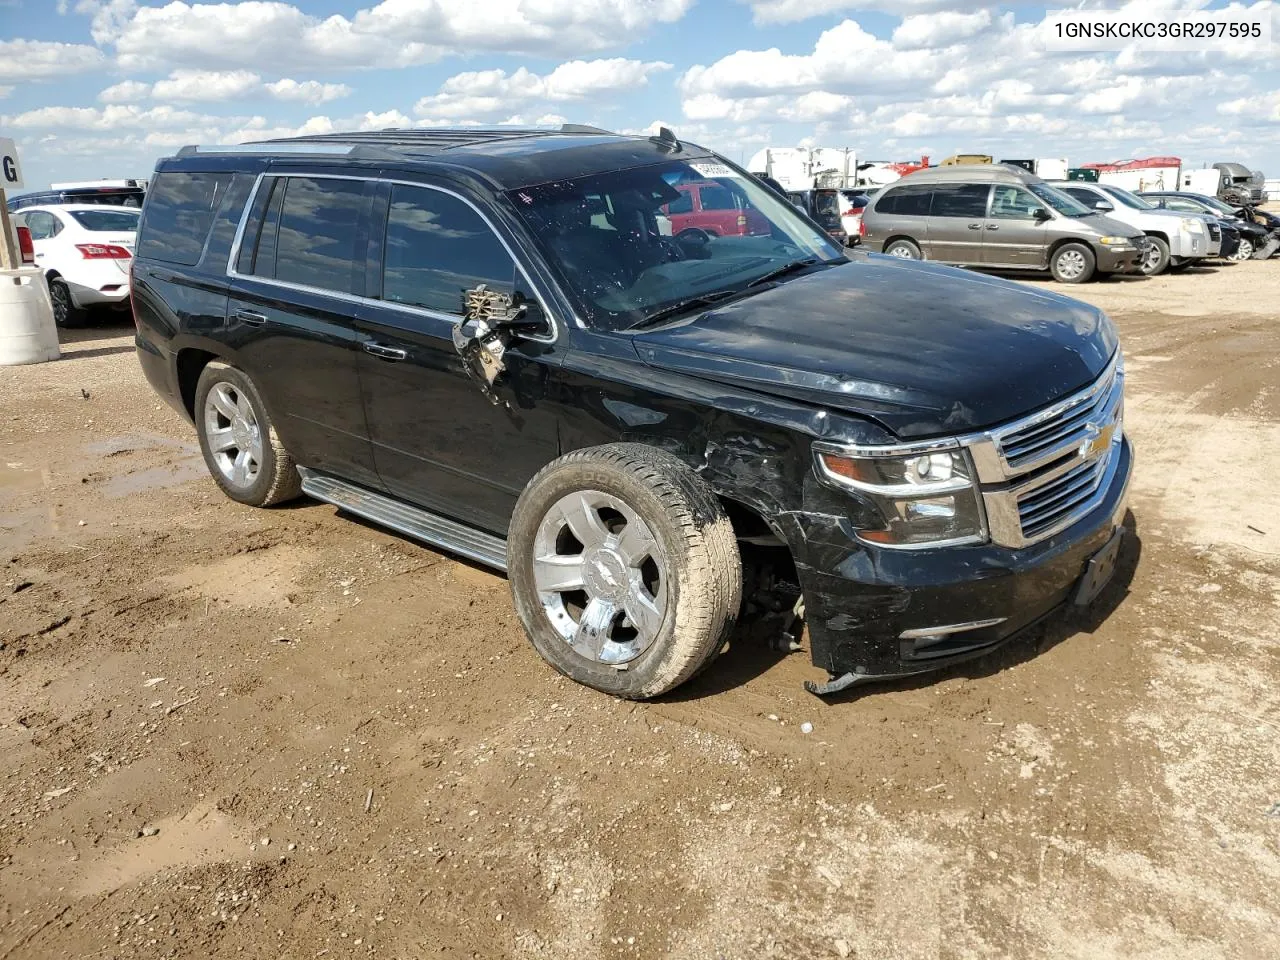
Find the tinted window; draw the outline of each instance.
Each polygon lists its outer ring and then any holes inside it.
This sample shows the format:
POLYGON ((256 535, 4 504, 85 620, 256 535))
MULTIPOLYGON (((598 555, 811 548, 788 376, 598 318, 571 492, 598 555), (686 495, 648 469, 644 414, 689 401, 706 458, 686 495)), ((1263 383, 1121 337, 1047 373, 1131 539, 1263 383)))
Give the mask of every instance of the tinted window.
POLYGON ((671 214, 678 214, 687 213, 692 211, 692 198, 691 191, 681 191, 681 196, 671 201, 667 206, 667 212, 671 214))
MULTIPOLYGON (((357 180, 315 179, 307 177, 289 177, 285 186, 276 239, 275 278, 281 281, 346 293, 363 292, 363 284, 356 285, 363 272, 363 256, 357 256, 359 225, 364 205, 365 182, 357 180)), ((264 264, 258 263, 254 272, 264 273, 264 264)), ((267 226, 262 241, 267 242, 267 226)))
POLYGON ((995 185, 993 192, 990 217, 1008 219, 1031 219, 1032 210, 1043 209, 1043 203, 1028 192, 1017 187, 1005 185, 995 185))
POLYGON ((703 210, 731 210, 736 209, 735 197, 727 188, 715 186, 702 186, 699 191, 701 206, 703 210))
POLYGON ((69 211, 70 216, 86 230, 97 232, 136 232, 139 222, 139 214, 105 209, 100 211, 69 211))
POLYGON ((987 199, 990 188, 989 184, 939 184, 934 189, 931 215, 941 217, 980 218, 986 215, 987 199))
POLYGON ((875 212, 888 213, 898 215, 925 216, 929 214, 930 200, 932 191, 929 187, 921 185, 914 185, 890 189, 880 196, 875 205, 875 212))
POLYGON ((157 175, 149 189, 137 250, 140 258, 191 265, 198 262, 210 230, 218 203, 231 181, 233 175, 226 173, 201 173, 165 172, 157 175))
POLYGON ((839 216, 839 209, 838 194, 834 191, 816 191, 813 196, 814 213, 819 216, 839 216))
POLYGON ((514 262, 488 224, 466 203, 452 195, 425 188, 395 184, 392 191, 386 234, 382 298, 388 301, 415 305, 458 316, 462 315, 465 291, 481 284, 508 295, 513 292, 514 262))
POLYGON ((1089 208, 1094 209, 1097 202, 1105 200, 1104 198, 1086 189, 1070 187, 1064 187, 1059 189, 1074 199, 1082 203, 1089 208))
POLYGON ((33 241, 48 239, 57 235, 63 227, 60 221, 50 213, 42 211, 34 211, 24 215, 25 224, 29 230, 33 241))

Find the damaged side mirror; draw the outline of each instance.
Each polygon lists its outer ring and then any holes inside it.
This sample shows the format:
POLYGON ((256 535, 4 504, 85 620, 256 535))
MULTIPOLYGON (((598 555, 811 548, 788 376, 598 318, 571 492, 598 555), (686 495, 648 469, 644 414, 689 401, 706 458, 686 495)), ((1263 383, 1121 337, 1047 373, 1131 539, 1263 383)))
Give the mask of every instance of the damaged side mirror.
POLYGON ((518 291, 510 295, 488 289, 486 285, 482 284, 463 293, 464 320, 453 331, 453 343, 466 371, 492 403, 499 406, 504 403, 493 389, 496 378, 505 371, 504 356, 512 342, 531 333, 547 332, 549 325, 540 304, 518 291))

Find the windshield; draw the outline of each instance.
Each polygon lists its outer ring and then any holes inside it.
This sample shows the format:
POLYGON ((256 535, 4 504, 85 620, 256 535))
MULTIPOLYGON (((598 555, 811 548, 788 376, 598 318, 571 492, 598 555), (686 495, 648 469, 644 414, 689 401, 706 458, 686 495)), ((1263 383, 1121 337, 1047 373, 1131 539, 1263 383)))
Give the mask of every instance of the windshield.
POLYGON ((1033 194, 1058 212, 1069 217, 1082 217, 1096 212, 1091 210, 1070 196, 1044 183, 1030 183, 1026 184, 1033 194))
POLYGON ((1205 196, 1196 196, 1194 200, 1213 209, 1232 217, 1237 216, 1237 211, 1229 205, 1213 197, 1205 196))
POLYGON ((710 158, 672 161, 514 190, 507 195, 588 320, 596 327, 612 330, 630 328, 687 300, 744 291, 752 281, 800 261, 843 262, 842 249, 784 200, 754 179, 710 158))
POLYGON ((1148 201, 1125 189, 1108 185, 1103 191, 1130 208, 1142 210, 1151 210, 1159 209, 1148 201))
POLYGON ((140 214, 121 210, 94 211, 69 211, 70 216, 85 229, 96 232, 137 232, 140 214))

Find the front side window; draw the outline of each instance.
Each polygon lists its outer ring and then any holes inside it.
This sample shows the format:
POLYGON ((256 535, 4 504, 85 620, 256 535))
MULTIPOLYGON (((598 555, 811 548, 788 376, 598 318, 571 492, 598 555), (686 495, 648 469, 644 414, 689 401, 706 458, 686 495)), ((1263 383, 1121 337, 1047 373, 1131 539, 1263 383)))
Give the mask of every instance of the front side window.
POLYGON ((682 214, 691 212, 693 208, 692 190, 682 190, 678 198, 672 200, 666 207, 668 214, 682 214))
POLYGON ((1176 198, 1174 199, 1163 200, 1163 204, 1166 209, 1183 212, 1196 213, 1202 213, 1206 210, 1199 205, 1191 201, 1176 198))
POLYGON ((936 217, 979 218, 985 217, 990 184, 939 184, 934 188, 931 215, 936 217))
POLYGON ((1028 184, 1028 189, 1047 206, 1068 217, 1080 217, 1089 215, 1096 212, 1092 207, 1092 201, 1086 206, 1062 191, 1042 182, 1028 184))
POLYGON ((841 249, 816 227, 796 213, 792 205, 761 182, 713 158, 668 161, 512 190, 506 195, 585 319, 601 329, 627 329, 689 301, 755 292, 751 282, 784 267, 800 269, 845 262, 841 249), (690 188, 699 190, 705 210, 710 192, 739 213, 740 232, 719 237, 713 230, 681 230, 675 238, 661 235, 655 217, 664 207, 670 212, 690 188), (605 199, 603 223, 599 198, 605 199))
POLYGON ((725 187, 707 185, 701 188, 699 193, 702 210, 736 210, 736 199, 733 193, 725 187))
POLYGON ((1108 186, 1105 192, 1111 197, 1117 200, 1123 205, 1133 209, 1146 210, 1158 209, 1153 204, 1129 191, 1118 187, 1108 186))
POLYGON ((455 196, 429 188, 394 184, 386 227, 382 300, 416 306, 456 316, 463 315, 465 292, 483 283, 490 290, 510 295, 513 291, 514 261, 491 228, 473 208, 455 196))
POLYGON ((265 220, 253 273, 290 283, 343 293, 362 292, 363 254, 358 248, 359 225, 365 203, 365 185, 364 181, 303 177, 275 178, 272 202, 265 220))
POLYGON ((1089 190, 1081 188, 1061 188, 1062 192, 1087 207, 1095 207, 1096 203, 1105 199, 1089 190))
POLYGON ((990 217, 1000 219, 1033 219, 1032 212, 1043 207, 1043 203, 1027 191, 1015 186, 1005 185, 996 185, 993 190, 990 217))

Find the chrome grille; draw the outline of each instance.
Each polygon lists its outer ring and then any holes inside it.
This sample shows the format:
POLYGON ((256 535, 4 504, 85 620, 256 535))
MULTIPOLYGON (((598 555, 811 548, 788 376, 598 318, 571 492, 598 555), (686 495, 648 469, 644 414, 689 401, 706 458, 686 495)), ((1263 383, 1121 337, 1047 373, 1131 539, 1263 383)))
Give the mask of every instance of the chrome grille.
POLYGON ((1051 532, 1066 518, 1071 516, 1083 505, 1088 503, 1099 490, 1110 456, 1103 456, 1093 461, 1083 463, 1049 482, 1019 497, 1018 502, 1018 514, 1023 536, 1027 541, 1034 541, 1051 532))
POLYGON ((1018 425, 1006 432, 997 432, 995 437, 999 453, 1010 473, 1021 473, 1057 459, 1076 448, 1088 438, 1091 425, 1106 423, 1108 408, 1118 402, 1122 386, 1114 363, 1100 379, 1084 391, 1055 405, 1029 422, 1018 425))

